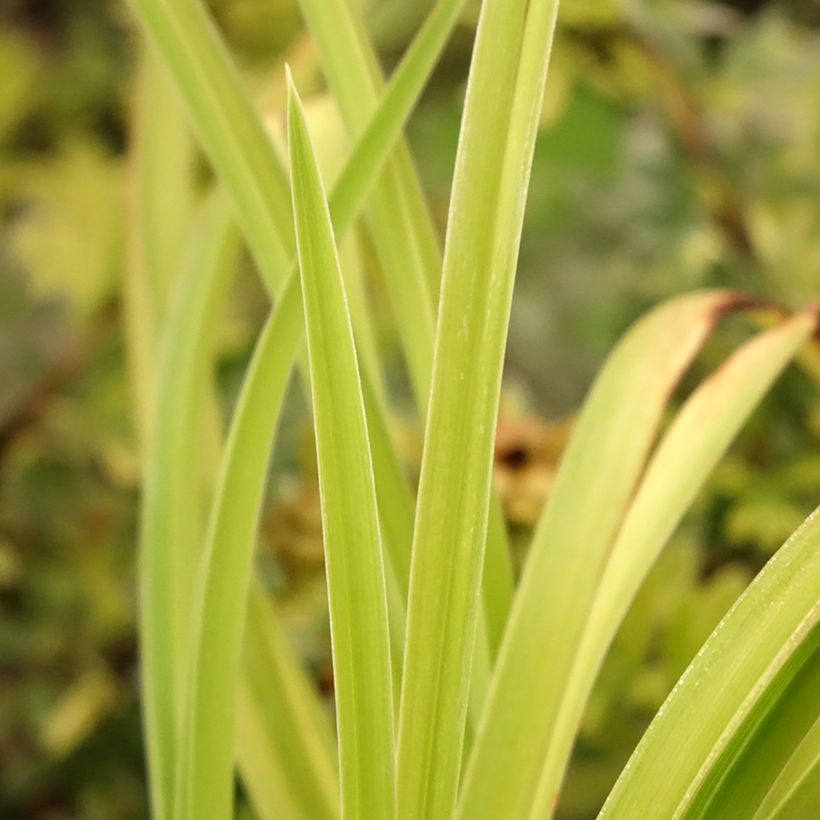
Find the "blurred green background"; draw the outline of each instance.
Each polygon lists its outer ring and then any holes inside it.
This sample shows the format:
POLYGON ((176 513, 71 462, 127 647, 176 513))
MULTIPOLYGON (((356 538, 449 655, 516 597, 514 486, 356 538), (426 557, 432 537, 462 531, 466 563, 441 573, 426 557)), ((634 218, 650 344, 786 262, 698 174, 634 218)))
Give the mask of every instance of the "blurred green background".
MULTIPOLYGON (((122 325, 121 283, 129 249, 128 217, 134 182, 129 147, 140 46, 128 7, 118 0, 4 0, 0 5, 0 763, 0 818, 140 818, 147 814, 140 734, 134 580, 139 458, 122 325)), ((575 409, 606 352, 640 312, 668 295, 703 286, 738 286, 795 308, 819 296, 820 268, 820 6, 817 0, 563 0, 534 170, 512 321, 495 471, 521 559, 575 409)), ((755 415, 644 586, 607 662, 585 718, 558 814, 565 819, 593 817, 643 729, 704 638, 773 550, 816 504, 820 477, 820 399, 809 377, 792 368, 755 415)), ((332 687, 324 606, 317 490, 305 411, 294 394, 283 422, 282 444, 274 458, 259 559, 298 647, 326 693, 332 687)), ((282 59, 312 64, 295 0, 213 0, 211 8, 268 115, 279 118, 282 59)), ((411 142, 442 233, 475 16, 472 3, 408 128, 411 142)), ((218 384, 226 412, 230 407, 267 304, 246 260, 218 330, 218 384)), ((386 303, 375 272, 370 285, 402 449, 411 472, 417 468, 420 437, 386 303)), ((356 2, 389 72, 431 5, 417 0, 356 2)), ((707 350, 693 377, 708 371, 750 327, 731 322, 707 350)), ((200 157, 193 167, 202 189, 210 176, 200 157)), ((306 69, 318 95, 322 76, 306 69)), ((328 121, 324 141, 335 139, 328 121)))

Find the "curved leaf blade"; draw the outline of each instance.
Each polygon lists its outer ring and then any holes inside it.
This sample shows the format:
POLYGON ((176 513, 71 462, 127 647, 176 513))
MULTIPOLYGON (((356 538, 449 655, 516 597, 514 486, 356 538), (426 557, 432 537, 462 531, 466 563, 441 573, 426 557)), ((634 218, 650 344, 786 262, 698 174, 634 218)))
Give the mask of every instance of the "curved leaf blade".
POLYGON ((176 818, 221 819, 231 814, 235 705, 241 654, 241 640, 245 620, 246 594, 250 581, 253 552, 268 460, 284 393, 302 331, 298 287, 285 288, 258 341, 231 426, 213 508, 200 579, 185 722, 177 770, 176 818))
POLYGON ((772 817, 800 817, 794 813, 797 809, 815 805, 820 801, 820 716, 814 724, 781 771, 754 815, 753 820, 761 820, 772 817), (810 802, 803 803, 807 798, 810 802))
POLYGON ((466 770, 459 811, 464 818, 529 817, 577 646, 614 538, 645 464, 670 395, 722 314, 744 300, 729 291, 698 292, 674 299, 649 313, 628 332, 608 359, 586 399, 534 538, 502 645, 473 754, 466 770))
POLYGON ((539 786, 535 812, 543 814, 553 805, 583 710, 603 658, 644 578, 702 485, 738 431, 785 366, 797 355, 816 327, 816 315, 807 311, 748 341, 702 383, 686 401, 652 457, 613 546, 595 596, 558 713, 539 786))
POLYGON ((656 716, 620 777, 601 812, 600 818, 652 815, 673 817, 684 816, 715 766, 727 764, 721 755, 735 744, 747 718, 763 707, 783 683, 778 674, 802 653, 810 653, 820 637, 820 512, 815 511, 768 563, 708 639, 656 716))

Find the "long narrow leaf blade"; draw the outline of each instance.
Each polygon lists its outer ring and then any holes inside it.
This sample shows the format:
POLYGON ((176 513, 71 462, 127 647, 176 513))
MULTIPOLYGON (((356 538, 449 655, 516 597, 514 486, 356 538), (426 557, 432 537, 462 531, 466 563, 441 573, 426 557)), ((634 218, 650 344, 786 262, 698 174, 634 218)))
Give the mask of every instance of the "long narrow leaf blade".
POLYGON ((204 499, 204 463, 200 457, 204 427, 191 419, 201 419, 207 395, 206 384, 213 341, 200 330, 212 323, 238 252, 238 239, 225 215, 225 203, 219 196, 208 203, 195 228, 194 240, 180 276, 178 300, 171 310, 161 351, 155 406, 147 452, 140 526, 140 637, 144 712, 149 759, 155 785, 154 812, 159 817, 170 817, 180 712, 191 636, 190 622, 199 536, 198 523, 204 499))
POLYGON ((333 652, 343 814, 351 817, 392 818, 394 814, 393 727, 392 684, 385 583, 374 478, 356 354, 329 211, 298 96, 291 84, 288 108, 288 131, 294 214, 308 345, 315 424, 333 652))
POLYGON ((461 795, 460 816, 467 818, 528 818, 578 643, 613 540, 639 478, 671 393, 723 313, 743 300, 735 294, 719 290, 680 297, 652 311, 633 328, 611 354, 587 397, 535 535, 499 656, 487 704, 461 795))
MULTIPOLYGON (((152 40, 161 53, 187 103, 201 141, 212 159, 231 145, 244 154, 255 170, 257 151, 271 151, 243 126, 247 113, 237 119, 219 116, 221 101, 213 100, 208 78, 215 72, 224 75, 217 85, 221 95, 241 94, 223 49, 213 46, 213 33, 203 15, 195 15, 188 31, 179 28, 163 6, 151 0, 134 0, 152 40), (190 38, 212 42, 206 55, 187 46, 190 38), (231 132, 228 137, 220 136, 220 129, 231 132)), ((386 95, 355 148, 338 181, 333 202, 334 219, 340 234, 350 225, 363 204, 373 178, 388 155, 427 78, 443 39, 439 29, 425 28, 423 44, 399 66, 386 95)), ((148 730, 152 792, 166 809, 156 809, 157 817, 169 816, 173 802, 171 785, 176 764, 174 727, 182 722, 173 696, 175 655, 165 626, 170 619, 155 618, 160 636, 157 651, 165 649, 162 657, 143 665, 145 685, 158 695, 144 702, 148 725, 163 723, 165 731, 148 730)), ((272 295, 286 270, 280 266, 282 242, 271 246, 270 237, 290 229, 279 224, 280 210, 252 191, 258 180, 239 169, 229 170, 214 160, 236 208, 254 213, 242 226, 262 270, 264 281, 272 295)), ((388 436, 383 435, 373 443, 382 471, 378 489, 380 502, 393 525, 388 543, 398 567, 409 564, 410 528, 412 524, 412 500, 388 436)), ((301 328, 279 321, 278 355, 293 361, 301 338, 301 328)), ((299 304, 298 277, 291 276, 282 287, 281 299, 284 304, 299 304)), ((254 476, 246 475, 249 498, 261 498, 264 471, 254 476)), ((164 587, 170 597, 172 580, 159 569, 150 582, 155 591, 164 587)), ((241 540, 247 529, 237 516, 238 531, 223 538, 228 549, 241 540)), ((268 439, 266 431, 256 430, 257 447, 264 448, 268 439)), ((255 368, 253 378, 265 378, 264 368, 255 368)), ((378 402, 370 402, 372 415, 379 416, 378 402)), ((278 180, 282 176, 259 174, 259 179, 278 180)), ((241 591, 241 587, 226 596, 232 601, 241 591)), ((155 611, 170 613, 170 603, 155 611)), ((228 655, 233 652, 233 642, 223 648, 228 655)), ((230 498, 223 494, 219 503, 232 503, 230 498)), ((206 561, 217 560, 212 551, 206 561)), ((383 418, 379 427, 386 430, 383 418)))
POLYGON ((128 359, 136 407, 135 416, 141 447, 147 447, 154 392, 154 366, 156 358, 157 329, 170 303, 169 295, 178 268, 191 211, 191 174, 193 142, 170 78, 155 54, 145 47, 138 80, 131 135, 131 188, 129 200, 129 225, 128 258, 124 273, 123 307, 128 359))
POLYGON ((230 814, 232 801, 235 705, 247 595, 265 475, 280 407, 302 330, 298 287, 286 288, 267 322, 255 350, 231 426, 207 540, 196 617, 188 699, 177 777, 176 817, 221 820, 230 814))
POLYGON ((546 814, 553 804, 585 704, 602 660, 637 590, 694 497, 738 431, 780 372, 804 345, 816 326, 816 317, 811 312, 796 317, 746 343, 691 395, 653 455, 613 547, 590 613, 552 733, 549 750, 541 777, 535 813, 546 814))
POLYGON ((714 816, 725 820, 747 820, 751 818, 775 780, 820 714, 817 695, 820 690, 820 629, 815 627, 815 640, 810 640, 781 668, 768 686, 769 690, 746 715, 739 728, 732 730, 732 737, 709 764, 708 772, 699 784, 683 815, 688 820, 708 820, 714 816))
POLYGON ((764 820, 768 818, 777 818, 783 820, 787 817, 800 818, 799 810, 820 804, 820 715, 795 751, 782 769, 755 813, 752 820, 764 820))
MULTIPOLYGON (((156 602, 150 623, 157 628, 142 630, 144 655, 160 642, 179 633, 178 647, 168 654, 175 659, 174 679, 183 679, 186 666, 182 661, 190 646, 188 622, 192 619, 192 589, 200 556, 202 537, 202 494, 192 482, 192 466, 197 463, 203 440, 201 425, 192 423, 207 404, 214 324, 239 247, 229 203, 221 193, 213 195, 200 219, 189 258, 178 283, 176 296, 165 330, 156 401, 157 407, 147 478, 141 532, 142 554, 152 553, 154 570, 165 561, 171 576, 174 595, 166 604, 175 614, 170 619, 156 602)), ((335 770, 335 745, 325 715, 319 713, 317 699, 294 654, 278 636, 273 610, 266 605, 258 582, 252 586, 243 675, 238 744, 239 769, 261 817, 282 816, 283 804, 291 805, 296 816, 334 817, 338 812, 338 777, 335 770)), ((144 675, 145 698, 170 697, 173 691, 155 690, 159 675, 144 675)), ((151 587, 151 579, 146 576, 144 587, 151 587)), ((173 748, 164 753, 171 759, 173 748)))
POLYGON ((237 220, 242 228, 264 281, 271 290, 282 284, 288 268, 287 261, 293 249, 286 176, 278 161, 260 120, 243 88, 239 74, 200 0, 132 0, 132 5, 175 81, 189 112, 192 128, 223 183, 234 205, 237 220))
POLYGON ((413 550, 399 738, 399 817, 447 817, 453 808, 461 765, 462 746, 490 498, 492 447, 513 281, 535 135, 555 17, 556 3, 531 4, 487 1, 482 8, 463 117, 448 227, 430 406, 427 422, 413 550), (500 119, 510 128, 487 128, 487 123, 500 119))
POLYGON ((279 820, 290 817, 330 820, 339 816, 338 781, 335 740, 329 722, 312 690, 312 682, 295 660, 273 610, 258 582, 250 587, 242 678, 238 703, 237 752, 239 769, 259 820, 279 820))
MULTIPOLYGON (((433 254, 425 254, 425 236, 432 234, 432 224, 426 208, 418 209, 422 202, 418 180, 412 170, 406 147, 399 143, 381 178, 375 187, 368 215, 377 251, 383 267, 388 274, 386 280, 416 399, 420 407, 425 408, 429 391, 436 289, 429 282, 439 283, 440 263, 437 247, 433 254)), ((301 0, 301 6, 318 47, 324 69, 350 133, 357 136, 376 106, 381 84, 376 60, 350 7, 344 0, 301 0)), ((464 0, 439 0, 425 26, 426 30, 447 38, 464 0)))
POLYGON ((773 557, 705 643, 653 721, 601 811, 600 817, 683 816, 716 765, 727 765, 723 753, 736 744, 750 714, 761 713, 784 685, 781 673, 791 667, 795 674, 801 670, 800 656, 808 660, 820 644, 820 513, 815 512, 773 557))
MULTIPOLYGON (((393 305, 420 413, 425 417, 431 380, 435 306, 440 285, 441 258, 435 241, 430 241, 430 219, 426 209, 420 205, 420 188, 405 148, 400 143, 373 194, 372 207, 368 210, 369 222, 393 305)), ((380 83, 372 50, 350 6, 343 0, 300 0, 307 20, 318 46, 326 74, 351 132, 356 134, 375 104, 380 83)), ((484 595, 487 624, 479 622, 477 641, 488 641, 491 656, 495 655, 512 598, 513 573, 505 526, 498 499, 493 499, 488 529, 484 595)), ((400 75, 404 66, 427 55, 428 60, 442 47, 464 4, 463 0, 439 0, 389 83, 388 94, 405 84, 400 75)))

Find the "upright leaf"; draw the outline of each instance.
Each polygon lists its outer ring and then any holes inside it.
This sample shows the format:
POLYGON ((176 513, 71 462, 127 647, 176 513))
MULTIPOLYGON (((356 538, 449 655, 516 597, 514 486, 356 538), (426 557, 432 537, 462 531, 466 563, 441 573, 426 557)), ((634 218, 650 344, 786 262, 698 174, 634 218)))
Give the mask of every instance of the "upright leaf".
POLYGON ((314 692, 313 683, 295 658, 259 582, 252 584, 249 596, 243 667, 237 711, 237 757, 240 772, 259 820, 281 820, 288 818, 331 820, 339 816, 338 781, 335 738, 324 710, 314 692))
POLYGON ((218 195, 209 201, 196 223, 193 239, 179 277, 178 298, 169 311, 158 359, 153 365, 158 371, 155 404, 146 454, 140 524, 140 635, 142 685, 147 743, 154 787, 154 813, 158 818, 170 817, 173 796, 173 782, 179 724, 191 638, 190 628, 195 570, 198 563, 201 532, 199 525, 205 497, 205 462, 201 456, 213 340, 211 335, 200 331, 212 325, 238 254, 238 238, 226 216, 226 202, 218 195))
POLYGON ((449 219, 431 393, 414 538, 399 738, 399 817, 448 817, 454 804, 459 773, 491 487, 492 448, 513 280, 533 148, 557 4, 487 1, 482 7, 462 124, 449 219), (488 123, 501 120, 509 127, 489 128, 488 123))
MULTIPOLYGON (((420 415, 425 417, 432 374, 435 308, 440 287, 441 259, 406 146, 399 144, 373 193, 368 220, 391 300, 420 415)), ((376 59, 351 6, 343 0, 300 0, 310 29, 318 45, 323 66, 351 134, 357 134, 375 106, 381 84, 376 59)), ((487 624, 482 617, 478 625, 478 640, 488 642, 491 656, 497 651, 513 592, 513 573, 504 520, 498 500, 493 497, 488 528, 484 600, 487 624)), ((407 64, 443 44, 464 5, 464 0, 439 0, 404 58, 407 64)), ((487 677, 489 670, 479 668, 488 653, 482 650, 474 661, 478 677, 487 677)), ((389 83, 390 90, 399 84, 399 69, 389 83)), ((473 693, 483 699, 483 688, 473 693)))
MULTIPOLYGON (((259 124, 245 96, 226 51, 197 0, 181 0, 169 6, 152 0, 134 0, 133 4, 184 98, 204 149, 211 158, 237 211, 243 215, 241 226, 259 264, 265 284, 272 296, 281 283, 280 301, 285 305, 299 305, 298 277, 286 278, 285 247, 290 229, 290 205, 285 215, 277 203, 289 195, 283 173, 270 171, 269 163, 277 161, 269 142, 258 139, 259 124), (225 153, 241 155, 248 167, 238 164, 225 153)), ((424 28, 418 45, 399 66, 382 101, 363 132, 341 174, 332 199, 337 230, 342 233, 360 210, 374 177, 385 160, 430 73, 444 39, 440 26, 424 28)), ((157 694, 144 700, 153 798, 157 817, 169 816, 173 802, 173 772, 177 768, 174 726, 195 727, 181 718, 175 695, 175 655, 166 628, 171 615, 151 619, 157 628, 156 650, 142 669, 146 688, 157 694)), ((413 502, 390 441, 378 402, 372 399, 366 404, 378 434, 372 442, 380 470, 379 505, 390 526, 387 544, 406 590, 413 502)), ((274 330, 271 326, 259 341, 254 361, 271 356, 290 362, 296 357, 302 330, 285 319, 281 310, 274 330)), ((251 530, 241 516, 230 513, 234 500, 230 493, 217 494, 214 531, 221 533, 221 548, 232 549, 241 541, 240 553, 253 548, 243 541, 251 530)), ((246 413, 235 421, 231 448, 249 438, 253 443, 250 448, 257 455, 271 445, 272 433, 266 427, 242 428, 256 423, 253 414, 246 413)), ((172 612, 173 581, 162 568, 170 570, 171 560, 156 561, 148 586, 168 600, 157 612, 172 612)), ((246 498, 257 500, 248 514, 256 521, 264 480, 264 469, 243 474, 246 498)), ((264 393, 269 369, 260 365, 250 369, 246 380, 263 382, 258 387, 245 383, 251 394, 264 393)), ((232 577, 237 584, 224 600, 242 607, 244 575, 240 571, 232 577)), ((235 639, 220 648, 226 655, 225 665, 213 659, 214 666, 231 670, 235 639)), ((220 564, 219 547, 206 552, 205 564, 220 564)), ((220 600, 211 598, 211 617, 219 617, 220 600)), ((226 689, 225 707, 230 704, 233 680, 226 689)), ((277 415, 277 407, 269 406, 271 424, 277 415)), ((219 653, 220 647, 211 641, 210 652, 219 653)), ((222 732, 218 719, 212 728, 222 732)))
POLYGON ((352 331, 327 203, 298 97, 291 84, 288 108, 288 130, 294 217, 304 305, 314 411, 332 640, 343 814, 352 817, 389 818, 394 817, 393 724, 392 685, 384 568, 382 562, 377 501, 363 399, 352 331))
POLYGON ((248 587, 265 475, 279 411, 303 325, 298 308, 298 288, 287 288, 271 314, 256 347, 231 426, 213 508, 203 561, 198 599, 195 606, 192 657, 182 739, 179 752, 174 817, 222 820, 232 811, 235 706, 248 587))

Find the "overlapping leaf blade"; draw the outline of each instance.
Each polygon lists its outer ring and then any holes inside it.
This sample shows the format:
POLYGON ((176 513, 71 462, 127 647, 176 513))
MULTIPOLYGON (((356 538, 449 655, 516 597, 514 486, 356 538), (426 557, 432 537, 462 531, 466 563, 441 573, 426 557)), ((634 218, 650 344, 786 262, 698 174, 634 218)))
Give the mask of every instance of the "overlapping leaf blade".
POLYGON ((202 567, 201 587, 194 614, 194 637, 184 727, 179 753, 175 818, 223 818, 231 814, 235 705, 247 592, 250 581, 252 555, 267 466, 279 411, 302 327, 297 288, 287 288, 276 305, 257 344, 231 426, 215 500, 202 567))
POLYGON ((647 816, 681 817, 686 815, 716 766, 726 767, 730 762, 724 755, 742 749, 741 736, 750 716, 765 714, 785 684, 783 670, 796 674, 816 655, 820 633, 820 515, 816 511, 773 557, 706 642, 657 715, 622 774, 601 813, 601 818, 647 816))
POLYGON ((771 817, 783 818, 787 817, 800 818, 800 812, 818 803, 820 799, 820 715, 794 751, 763 799, 754 815, 753 820, 760 820, 771 817))
MULTIPOLYGON (((421 416, 425 416, 432 373, 435 310, 440 286, 441 258, 416 176, 405 147, 400 143, 374 192, 372 206, 368 211, 369 223, 384 272, 421 416)), ((363 30, 349 5, 343 0, 301 0, 307 21, 318 47, 324 68, 351 133, 357 134, 375 104, 381 83, 376 61, 363 30)), ((477 640, 488 642, 487 652, 481 648, 474 660, 477 687, 474 691, 474 705, 480 709, 484 687, 481 681, 490 675, 483 660, 495 655, 512 598, 513 574, 505 526, 499 502, 493 497, 490 507, 483 592, 486 617, 479 620, 477 640)), ((408 56, 430 48, 420 42, 423 37, 438 32, 441 38, 450 30, 464 5, 464 0, 439 0, 427 20, 414 45, 408 49, 408 56)))
POLYGON ((414 540, 400 723, 398 799, 400 817, 446 816, 452 811, 461 765, 462 744, 490 496, 492 446, 513 280, 534 140, 557 4, 506 3, 489 0, 482 8, 464 112, 448 226, 430 405, 427 423, 414 540), (509 129, 486 128, 489 120, 509 121, 509 129))
POLYGON ((704 381, 684 405, 652 457, 614 544, 596 594, 561 702, 541 776, 534 812, 545 815, 553 805, 583 708, 606 651, 640 585, 693 498, 741 426, 784 367, 804 345, 816 326, 816 317, 811 312, 796 317, 751 340, 730 357, 711 377, 704 381))
MULTIPOLYGON (((222 74, 217 97, 243 94, 206 18, 201 12, 191 12, 189 0, 182 0, 188 6, 185 27, 174 11, 148 0, 137 0, 136 4, 156 46, 156 44, 173 73, 198 129, 198 134, 210 156, 239 149, 254 168, 259 150, 273 155, 269 145, 263 145, 254 137, 255 127, 240 127, 252 113, 245 102, 233 103, 231 110, 245 112, 236 119, 217 115, 223 101, 212 99, 212 90, 203 95, 197 83, 203 82, 214 72, 222 74), (186 48, 190 39, 206 42, 205 51, 186 48)), ((428 27, 420 35, 421 41, 397 70, 379 107, 358 142, 334 190, 333 212, 338 231, 342 233, 357 215, 376 172, 384 161, 428 76, 448 31, 440 25, 428 27)), ((368 413, 376 436, 373 438, 374 456, 379 457, 379 506, 388 522, 386 540, 397 568, 408 567, 412 502, 404 477, 399 469, 374 390, 368 391, 368 413)), ((290 219, 284 227, 278 221, 279 212, 272 202, 263 208, 259 196, 247 192, 255 184, 252 174, 225 172, 223 179, 236 208, 247 209, 256 215, 242 223, 272 293, 285 270, 281 265, 283 241, 271 246, 271 236, 290 230, 290 219)), ((174 769, 173 734, 165 733, 158 742, 160 750, 151 754, 152 768, 174 769)), ((280 338, 282 355, 294 358, 302 333, 280 338)), ((292 304, 298 304, 298 279, 290 278, 280 298, 292 304)), ((168 698, 171 690, 171 671, 148 684, 168 698)), ((165 668, 170 671, 173 665, 173 656, 166 655, 165 668)), ((260 174, 259 178, 282 180, 281 175, 260 174)), ((149 748, 157 749, 157 743, 149 731, 149 748)), ((172 802, 170 794, 165 794, 165 804, 172 802)), ((215 159, 216 168, 223 170, 223 165, 215 159)), ((401 634, 397 638, 397 646, 401 646, 401 634)))
POLYGON ((527 817, 534 801, 549 744, 578 643, 614 538, 644 466, 670 394, 722 314, 741 300, 735 293, 720 291, 697 293, 670 301, 644 317, 617 346, 596 380, 586 400, 534 538, 504 640, 475 747, 466 772, 460 808, 461 817, 527 817))
POLYGON ((376 494, 365 413, 353 336, 327 203, 298 97, 291 85, 288 108, 288 134, 294 213, 311 375, 332 640, 343 814, 353 817, 392 818, 395 813, 392 682, 386 592, 376 494))

